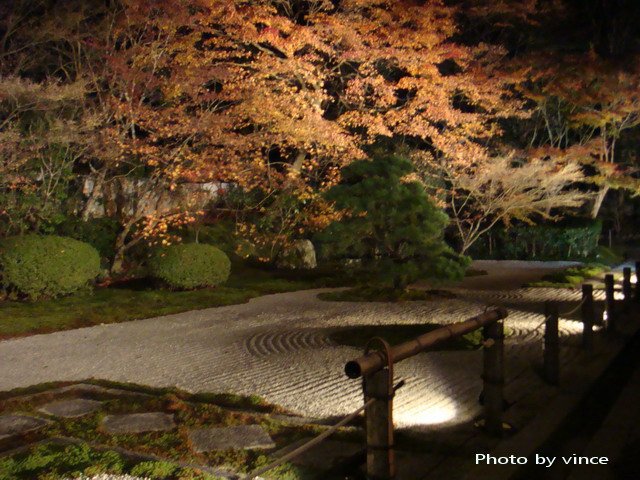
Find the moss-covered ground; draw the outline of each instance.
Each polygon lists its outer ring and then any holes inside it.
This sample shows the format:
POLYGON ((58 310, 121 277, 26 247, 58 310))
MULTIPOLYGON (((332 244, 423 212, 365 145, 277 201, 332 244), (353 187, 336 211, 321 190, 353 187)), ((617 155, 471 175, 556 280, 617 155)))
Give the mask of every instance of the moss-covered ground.
MULTIPOLYGON (((234 263, 230 278, 224 285, 215 288, 184 291, 174 291, 164 288, 145 278, 126 281, 96 288, 58 299, 42 300, 33 302, 9 300, 0 301, 0 339, 42 333, 47 333, 102 324, 109 324, 172 314, 193 310, 243 303, 262 295, 325 287, 353 286, 355 281, 348 273, 335 266, 312 270, 275 270, 234 263)), ((322 299, 334 301, 412 301, 438 299, 451 294, 442 291, 400 290, 368 287, 354 287, 346 290, 321 294, 322 299)), ((480 275, 486 272, 469 269, 468 276, 480 275)))
POLYGON ((581 266, 568 268, 558 272, 550 274, 544 276, 541 281, 528 283, 526 286, 533 287, 569 288, 574 288, 578 286, 586 280, 602 276, 610 268, 601 264, 589 264, 581 266))
POLYGON ((0 301, 0 339, 39 333, 43 333, 102 324, 108 324, 171 314, 192 310, 242 303, 261 295, 328 286, 342 285, 344 281, 338 272, 316 271, 281 271, 236 265, 226 285, 217 288, 186 291, 173 291, 164 289, 145 279, 123 282, 62 298, 34 302, 18 301, 0 301))
MULTIPOLYGON (((197 453, 191 448, 187 435, 189 429, 197 427, 221 427, 239 425, 261 425, 273 439, 277 450, 299 440, 313 437, 328 427, 315 424, 299 424, 270 414, 284 412, 276 406, 270 405, 256 397, 242 397, 234 395, 194 395, 175 389, 156 389, 99 381, 94 383, 126 392, 119 395, 98 392, 81 394, 83 398, 91 398, 104 401, 99 410, 83 417, 71 419, 48 417, 53 422, 36 434, 30 434, 21 440, 26 444, 52 438, 72 438, 80 441, 79 445, 71 446, 45 444, 9 457, 0 458, 0 480, 29 479, 47 480, 101 472, 143 474, 149 478, 188 479, 215 479, 193 468, 182 468, 180 464, 230 468, 238 472, 247 473, 272 461, 271 452, 252 450, 230 450, 197 453), (110 434, 101 429, 101 421, 107 414, 138 413, 143 412, 165 412, 174 416, 176 428, 170 431, 135 434, 110 434), (159 457, 161 461, 141 462, 113 452, 108 448, 119 448, 145 456, 159 457)), ((45 386, 3 393, 0 403, 0 413, 16 412, 43 416, 38 410, 44 403, 78 395, 71 392, 54 395, 47 390, 64 384, 49 384, 45 386)), ((285 464, 274 478, 290 479, 323 478, 321 473, 285 464)), ((340 440, 362 442, 361 432, 346 428, 334 434, 340 440)))

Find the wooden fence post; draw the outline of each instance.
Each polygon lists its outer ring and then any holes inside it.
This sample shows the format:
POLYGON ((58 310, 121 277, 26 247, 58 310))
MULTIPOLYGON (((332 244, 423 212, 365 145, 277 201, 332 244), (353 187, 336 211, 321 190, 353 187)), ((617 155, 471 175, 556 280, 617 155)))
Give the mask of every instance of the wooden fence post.
POLYGON ((582 307, 583 335, 583 348, 587 350, 592 350, 593 346, 593 332, 594 314, 593 291, 593 284, 582 284, 582 307))
POLYGON ((391 386, 390 371, 386 368, 364 377, 364 385, 365 402, 372 398, 376 400, 365 410, 366 424, 367 456, 367 479, 372 480, 389 480, 394 478, 396 473, 393 434, 392 404, 393 390, 391 386))
POLYGON ((611 332, 615 331, 616 318, 615 305, 615 301, 614 294, 615 296, 614 278, 614 274, 606 274, 604 279, 605 287, 605 310, 607 317, 606 325, 607 331, 611 332))
POLYGON ((631 267, 623 267, 623 288, 624 300, 625 306, 629 304, 632 298, 631 270, 631 267))
POLYGON ((483 334, 485 341, 485 345, 483 349, 483 382, 485 427, 486 431, 492 435, 501 436, 503 432, 502 418, 504 399, 504 331, 502 321, 498 321, 483 327, 483 334))
POLYGON ((560 352, 559 348, 558 311, 557 305, 550 302, 545 302, 545 331, 544 336, 543 367, 544 377, 545 381, 553 385, 559 385, 559 360, 560 352))

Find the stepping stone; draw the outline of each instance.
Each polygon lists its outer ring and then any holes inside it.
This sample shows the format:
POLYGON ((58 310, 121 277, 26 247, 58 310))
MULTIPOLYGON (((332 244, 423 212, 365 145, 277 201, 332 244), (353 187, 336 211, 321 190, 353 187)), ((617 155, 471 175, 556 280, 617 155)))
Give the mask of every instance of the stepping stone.
POLYGON ((120 398, 124 397, 128 397, 144 399, 152 398, 154 395, 134 391, 115 388, 109 388, 91 384, 79 383, 43 391, 38 393, 21 396, 15 398, 24 401, 36 401, 42 397, 57 396, 67 394, 72 394, 76 396, 96 396, 103 397, 103 396, 120 398))
POLYGON ((195 452, 200 453, 216 450, 237 449, 270 449, 275 448, 275 444, 267 432, 260 425, 244 425, 218 428, 208 428, 194 429, 188 432, 188 438, 195 452))
POLYGON ((2 440, 35 431, 51 423, 51 422, 45 419, 25 415, 13 414, 6 415, 0 415, 0 440, 2 440))
POLYGON ((171 430, 176 426, 172 415, 159 412, 150 412, 147 413, 108 415, 103 419, 101 426, 104 431, 111 434, 130 434, 171 430))
POLYGON ((99 401, 79 398, 81 399, 74 399, 57 401, 48 403, 42 406, 39 411, 46 414, 64 418, 75 418, 87 415, 92 413, 99 409, 102 403, 99 401))

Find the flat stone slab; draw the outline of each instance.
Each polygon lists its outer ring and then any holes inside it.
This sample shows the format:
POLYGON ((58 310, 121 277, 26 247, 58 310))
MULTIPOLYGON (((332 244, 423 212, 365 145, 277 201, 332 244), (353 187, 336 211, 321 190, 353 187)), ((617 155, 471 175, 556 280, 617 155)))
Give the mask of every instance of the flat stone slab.
POLYGON ((99 409, 102 403, 100 401, 78 398, 80 399, 73 399, 56 401, 48 403, 42 406, 39 411, 46 414, 64 418, 75 418, 84 416, 92 413, 99 409))
POLYGON ((275 448, 275 444, 264 428, 258 425, 245 425, 238 426, 215 428, 203 428, 190 430, 188 433, 189 440, 195 452, 200 453, 217 450, 238 449, 270 449, 275 448))
POLYGON ((0 415, 0 440, 35 431, 51 423, 51 422, 45 419, 25 415, 13 414, 8 414, 6 415, 0 415))
POLYGON ((111 434, 140 433, 171 430, 176 426, 172 415, 159 412, 149 412, 146 413, 107 415, 103 420, 101 426, 104 431, 111 434))

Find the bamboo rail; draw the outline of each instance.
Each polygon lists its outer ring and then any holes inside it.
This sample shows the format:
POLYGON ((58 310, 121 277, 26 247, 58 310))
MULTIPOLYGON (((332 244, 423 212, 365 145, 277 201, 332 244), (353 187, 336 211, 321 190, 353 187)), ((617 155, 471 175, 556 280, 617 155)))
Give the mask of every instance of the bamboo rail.
MULTIPOLYGON (((435 346, 445 341, 468 333, 507 317, 508 313, 506 309, 499 307, 462 322, 447 325, 390 348, 390 354, 394 364, 435 346)), ((374 351, 346 363, 345 372, 348 377, 353 379, 373 373, 385 367, 388 362, 383 351, 374 351)))

